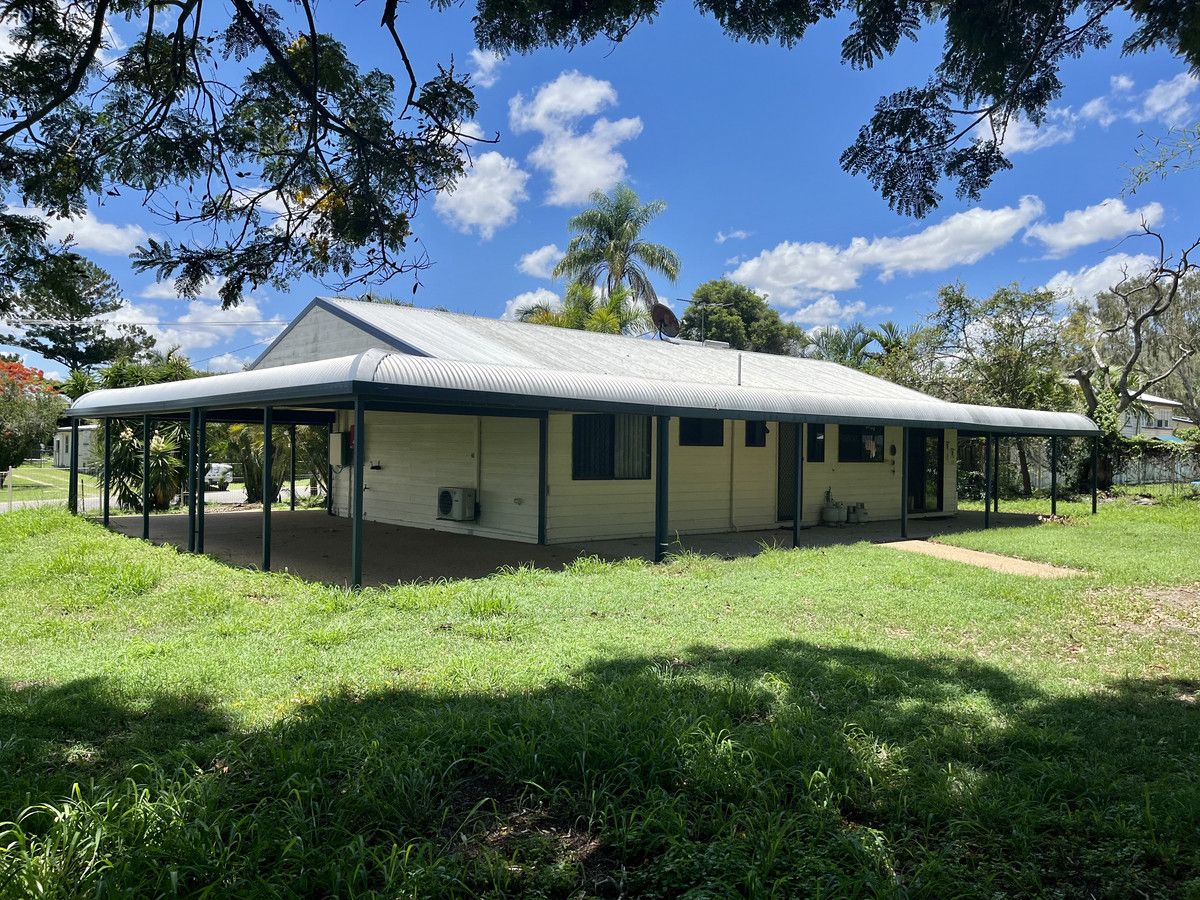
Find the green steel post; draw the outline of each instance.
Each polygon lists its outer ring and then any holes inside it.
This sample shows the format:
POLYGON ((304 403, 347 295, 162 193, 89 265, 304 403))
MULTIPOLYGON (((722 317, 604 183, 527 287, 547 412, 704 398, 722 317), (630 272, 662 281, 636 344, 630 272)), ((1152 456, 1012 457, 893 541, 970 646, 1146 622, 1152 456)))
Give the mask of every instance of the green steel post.
POLYGON ((111 419, 107 417, 104 420, 103 451, 104 455, 103 468, 102 519, 104 527, 108 527, 110 520, 111 461, 111 419))
POLYGON ((291 424, 289 428, 290 462, 290 511, 295 511, 296 505, 296 424, 291 424))
POLYGON ((1093 437, 1092 442, 1091 479, 1091 508, 1092 514, 1096 514, 1098 507, 1098 477, 1099 455, 1099 441, 1098 437, 1093 437))
POLYGON ((78 490, 79 456, 78 448, 79 440, 79 418, 72 418, 70 426, 71 432, 71 445, 69 455, 69 469, 70 481, 68 487, 68 508, 72 515, 78 514, 78 490))
POLYGON ((1057 501, 1058 497, 1057 486, 1057 468, 1058 454, 1057 445, 1058 441, 1057 436, 1052 436, 1050 443, 1051 506, 1051 512, 1052 516, 1057 516, 1057 501))
POLYGON ((355 420, 354 431, 352 494, 352 568, 351 587, 355 589, 362 587, 363 555, 363 517, 365 437, 365 407, 361 397, 356 397, 354 411, 355 420))
POLYGON ((984 528, 990 528, 991 495, 992 475, 992 436, 990 433, 985 436, 985 457, 984 494, 983 498, 984 502, 984 528))
POLYGON ((187 463, 187 478, 188 504, 187 508, 188 528, 187 551, 195 552, 196 514, 196 412, 193 408, 189 411, 188 430, 187 463))
POLYGON ((655 497, 655 536, 654 559, 655 563, 663 561, 668 550, 669 453, 670 431, 670 416, 658 415, 656 419, 656 436, 657 446, 655 497))
POLYGON ((204 409, 197 409, 196 414, 199 440, 198 449, 198 494, 196 536, 196 552, 202 554, 204 550, 205 517, 206 497, 206 482, 208 467, 207 432, 206 414, 204 409))
POLYGON ((546 544, 548 473, 548 413, 543 413, 538 420, 538 544, 546 544))
POLYGON ((150 419, 149 415, 143 415, 142 478, 142 514, 143 520, 142 535, 143 539, 150 539, 150 507, 151 489, 149 472, 150 468, 150 453, 152 437, 150 419))
POLYGON ((264 441, 262 483, 263 514, 262 531, 262 571, 271 571, 271 499, 273 456, 273 408, 267 405, 264 409, 263 421, 264 441))
POLYGON ((902 457, 900 461, 901 471, 901 503, 900 530, 902 539, 908 539, 909 474, 910 428, 906 426, 902 428, 902 457))
MULTIPOLYGON (((794 491, 793 542, 793 548, 798 547, 800 543, 800 533, 802 528, 803 508, 803 481, 804 459, 806 446, 805 439, 805 423, 796 423, 796 441, 794 491)), ((782 427, 779 428, 782 434, 782 427)))

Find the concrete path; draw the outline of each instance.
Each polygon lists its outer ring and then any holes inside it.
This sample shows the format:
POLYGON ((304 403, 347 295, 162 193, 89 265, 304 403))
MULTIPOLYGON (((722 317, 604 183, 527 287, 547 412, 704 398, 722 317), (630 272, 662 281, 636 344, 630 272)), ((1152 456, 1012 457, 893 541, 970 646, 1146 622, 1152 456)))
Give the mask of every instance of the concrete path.
POLYGON ((973 565, 1003 573, 1044 578, 1060 578, 1073 577, 1088 574, 1081 570, 1057 566, 994 553, 980 551, 944 544, 920 540, 906 540, 887 543, 883 545, 897 550, 922 554, 942 559, 973 565))

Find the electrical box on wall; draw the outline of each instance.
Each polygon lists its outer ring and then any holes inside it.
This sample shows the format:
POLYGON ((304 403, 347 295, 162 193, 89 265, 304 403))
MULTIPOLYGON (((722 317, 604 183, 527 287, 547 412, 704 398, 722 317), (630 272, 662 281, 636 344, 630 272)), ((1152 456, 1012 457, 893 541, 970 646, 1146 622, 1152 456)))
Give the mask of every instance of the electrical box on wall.
POLYGON ((332 432, 329 437, 329 464, 337 469, 351 464, 351 436, 349 432, 332 432))

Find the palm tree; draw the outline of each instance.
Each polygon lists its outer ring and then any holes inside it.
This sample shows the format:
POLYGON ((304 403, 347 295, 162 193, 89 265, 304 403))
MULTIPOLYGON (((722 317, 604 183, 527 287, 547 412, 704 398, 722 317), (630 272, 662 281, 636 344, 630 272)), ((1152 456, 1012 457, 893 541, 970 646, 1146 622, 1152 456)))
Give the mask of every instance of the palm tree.
POLYGON ((673 281, 678 277, 680 262, 676 253, 664 245, 641 240, 640 235, 649 222, 667 208, 662 200, 642 204, 635 192, 626 186, 620 184, 609 194, 597 191, 591 195, 593 206, 569 220, 568 227, 574 233, 563 257, 554 270, 555 277, 565 276, 576 282, 594 285, 603 281, 605 295, 612 296, 619 287, 627 287, 631 301, 646 308, 656 299, 656 293, 650 281, 649 273, 658 273, 673 281))
POLYGON ((837 363, 854 368, 863 369, 870 356, 867 349, 875 338, 862 323, 854 323, 844 328, 833 326, 821 330, 811 337, 804 351, 808 357, 837 363))
POLYGON ((621 287, 601 298, 592 284, 576 282, 570 285, 561 305, 556 307, 547 302, 540 302, 517 310, 517 319, 522 322, 612 334, 640 334, 649 328, 649 318, 645 309, 629 301, 629 292, 621 287))

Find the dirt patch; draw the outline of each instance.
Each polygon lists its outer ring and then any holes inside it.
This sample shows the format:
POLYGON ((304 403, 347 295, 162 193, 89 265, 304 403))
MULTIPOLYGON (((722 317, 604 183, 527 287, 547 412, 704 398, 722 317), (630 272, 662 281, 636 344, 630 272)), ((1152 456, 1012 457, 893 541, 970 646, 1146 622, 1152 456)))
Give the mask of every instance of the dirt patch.
POLYGON ((1105 624, 1123 632, 1140 635, 1149 635, 1167 632, 1179 632, 1200 637, 1200 588, 1192 587, 1144 589, 1139 596, 1149 605, 1145 613, 1139 620, 1122 620, 1105 624))
POLYGON ((1060 578, 1080 576, 1087 574, 1080 570, 1031 561, 1004 555, 968 549, 946 544, 920 540, 907 540, 886 543, 882 546, 976 566, 1007 574, 1044 578, 1060 578))

